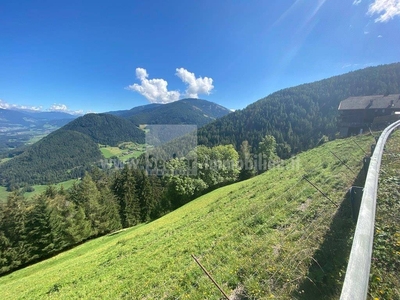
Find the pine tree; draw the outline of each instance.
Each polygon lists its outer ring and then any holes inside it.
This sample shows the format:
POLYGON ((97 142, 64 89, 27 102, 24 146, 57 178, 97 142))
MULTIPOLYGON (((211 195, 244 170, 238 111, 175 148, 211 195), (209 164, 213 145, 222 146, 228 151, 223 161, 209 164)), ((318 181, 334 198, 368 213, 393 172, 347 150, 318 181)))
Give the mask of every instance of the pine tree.
POLYGON ((243 141, 241 145, 239 154, 241 165, 241 170, 239 175, 239 179, 242 180, 248 179, 254 176, 255 174, 255 170, 254 161, 251 152, 251 147, 246 139, 245 141, 243 141))
POLYGON ((6 252, 9 260, 9 264, 12 269, 28 261, 29 258, 28 245, 26 237, 27 232, 26 229, 27 203, 23 196, 16 191, 15 191, 8 195, 6 207, 4 211, 3 225, 4 235, 8 240, 10 245, 6 252))
POLYGON ((79 200, 83 207, 87 218, 91 222, 92 234, 97 236, 100 225, 100 221, 101 209, 99 202, 100 198, 100 194, 98 190, 96 185, 89 174, 85 174, 85 175, 79 185, 79 200))
POLYGON ((136 181, 132 170, 126 164, 124 168, 119 174, 117 174, 112 185, 112 190, 114 194, 117 198, 119 203, 120 209, 120 215, 122 224, 124 228, 133 226, 140 222, 140 211, 139 202, 136 195, 136 181))
POLYGON ((138 188, 137 188, 140 207, 140 216, 141 222, 147 222, 151 219, 151 215, 154 209, 154 198, 152 188, 150 184, 150 181, 148 177, 143 171, 139 171, 138 174, 138 188))
POLYGON ((27 216, 27 222, 26 226, 27 236, 27 241, 29 245, 29 251, 30 259, 35 259, 43 256, 50 253, 54 249, 52 229, 50 219, 50 214, 46 197, 44 194, 35 198, 33 202, 33 206, 29 212, 27 216))
POLYGON ((104 187, 100 192, 101 196, 100 195, 99 203, 101 208, 100 223, 99 231, 101 234, 111 232, 122 228, 121 219, 119 213, 119 206, 116 198, 108 187, 104 187))

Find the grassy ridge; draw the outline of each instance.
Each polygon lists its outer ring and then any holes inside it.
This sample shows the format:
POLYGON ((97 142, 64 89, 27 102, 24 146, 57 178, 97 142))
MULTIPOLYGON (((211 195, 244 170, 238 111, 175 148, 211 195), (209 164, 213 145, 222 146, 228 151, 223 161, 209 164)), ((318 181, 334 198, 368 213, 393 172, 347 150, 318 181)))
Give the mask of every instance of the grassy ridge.
POLYGON ((194 253, 228 294, 244 294, 250 299, 266 299, 279 296, 284 299, 320 297, 336 299, 340 290, 351 240, 347 239, 354 227, 350 218, 349 203, 345 201, 347 189, 352 185, 362 165, 363 152, 351 139, 356 139, 363 149, 368 150, 373 140, 371 135, 330 142, 310 151, 306 152, 255 178, 216 190, 149 224, 138 226, 113 235, 102 237, 84 244, 50 259, 0 278, 0 297, 4 299, 64 299, 91 298, 108 299, 112 298, 131 299, 220 299, 221 296, 190 257, 194 253), (303 175, 319 187, 329 198, 323 196, 303 179, 303 175), (335 158, 330 151, 339 156, 342 162, 335 158), (316 260, 319 268, 314 268, 316 260))

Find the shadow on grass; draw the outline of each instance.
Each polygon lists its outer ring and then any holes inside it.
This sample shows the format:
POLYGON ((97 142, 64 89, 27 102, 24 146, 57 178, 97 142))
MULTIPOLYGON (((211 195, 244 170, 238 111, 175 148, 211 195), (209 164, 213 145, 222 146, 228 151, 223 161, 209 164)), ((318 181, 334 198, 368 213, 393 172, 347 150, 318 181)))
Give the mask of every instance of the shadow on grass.
MULTIPOLYGON (((319 249, 315 251, 313 258, 306 277, 299 285, 298 290, 293 293, 292 297, 299 300, 320 299, 338 299, 340 294, 343 283, 348 260, 350 253, 355 226, 355 223, 352 218, 350 194, 348 191, 345 196, 332 221, 329 230, 325 236, 324 241, 319 249)), ((366 173, 362 169, 353 183, 353 186, 364 186, 366 173)))

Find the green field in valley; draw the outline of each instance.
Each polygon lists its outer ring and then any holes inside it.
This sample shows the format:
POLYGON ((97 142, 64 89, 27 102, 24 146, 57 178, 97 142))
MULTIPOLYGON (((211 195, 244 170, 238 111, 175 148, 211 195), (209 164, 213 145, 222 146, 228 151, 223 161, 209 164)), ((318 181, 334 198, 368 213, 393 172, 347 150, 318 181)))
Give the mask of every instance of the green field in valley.
POLYGON ((125 161, 131 158, 136 158, 140 156, 145 151, 146 147, 145 145, 133 143, 131 142, 124 142, 126 143, 121 143, 118 147, 114 147, 110 146, 100 145, 100 150, 105 158, 108 159, 108 158, 117 157, 120 161, 125 161))
POLYGON ((230 297, 242 295, 244 299, 337 299, 342 285, 354 227, 347 192, 360 173, 364 151, 368 151, 373 140, 369 135, 329 142, 309 151, 300 154, 265 173, 251 179, 218 189, 199 198, 155 221, 93 240, 52 258, 0 278, 0 298, 6 299, 222 299, 221 294, 192 259, 194 254, 230 297), (324 196, 305 180, 303 176, 323 192, 324 196))

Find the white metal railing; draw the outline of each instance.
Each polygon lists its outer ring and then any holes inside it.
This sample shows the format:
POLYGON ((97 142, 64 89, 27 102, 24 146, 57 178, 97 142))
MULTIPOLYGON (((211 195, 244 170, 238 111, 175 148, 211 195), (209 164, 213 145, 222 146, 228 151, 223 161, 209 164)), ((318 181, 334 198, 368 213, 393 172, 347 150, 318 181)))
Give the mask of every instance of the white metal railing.
POLYGON ((374 227, 375 220, 376 200, 378 185, 378 179, 382 156, 386 141, 393 130, 400 125, 400 120, 388 126, 382 133, 377 143, 370 162, 366 179, 355 232, 349 260, 340 299, 343 300, 365 300, 367 296, 373 245, 374 227))

